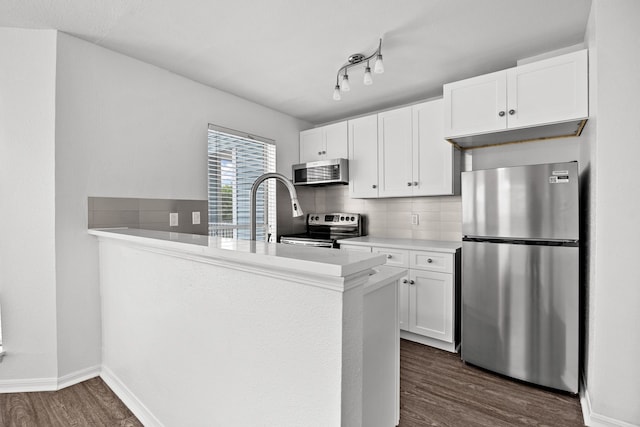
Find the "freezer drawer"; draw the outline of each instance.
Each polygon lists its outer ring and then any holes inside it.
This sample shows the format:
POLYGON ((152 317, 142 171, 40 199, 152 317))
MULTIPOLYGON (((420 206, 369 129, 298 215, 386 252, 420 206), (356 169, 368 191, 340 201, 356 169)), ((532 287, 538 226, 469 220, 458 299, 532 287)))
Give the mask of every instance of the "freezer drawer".
POLYGON ((461 357, 464 361, 499 373, 529 382, 576 393, 578 389, 579 300, 578 263, 579 247, 546 246, 464 241, 463 246, 462 329, 461 357))
POLYGON ((579 240, 578 169, 577 162, 522 166, 462 172, 462 193, 463 235, 508 238, 522 238, 552 240, 579 240))

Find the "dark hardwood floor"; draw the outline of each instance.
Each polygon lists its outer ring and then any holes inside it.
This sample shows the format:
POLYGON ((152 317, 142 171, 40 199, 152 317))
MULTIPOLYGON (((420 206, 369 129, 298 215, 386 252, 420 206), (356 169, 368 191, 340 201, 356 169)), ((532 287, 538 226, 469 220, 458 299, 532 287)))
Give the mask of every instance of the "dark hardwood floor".
POLYGON ((107 427, 143 427, 140 422, 101 379, 97 377, 55 392, 14 393, 0 394, 0 427, 107 427))
MULTIPOLYGON (((489 426, 493 427, 534 426, 583 426, 582 415, 578 398, 567 394, 553 392, 508 379, 465 364, 460 360, 460 356, 408 341, 401 340, 401 414, 400 427, 447 426, 459 427, 489 426)), ((136 427, 143 426, 100 378, 94 378, 56 392, 45 392, 0 394, 0 427, 97 427, 106 426, 136 427)))
POLYGON ((453 354, 409 341, 401 340, 401 412, 400 427, 437 426, 462 426, 467 427, 480 426, 503 427, 524 426, 584 426, 579 397, 552 391, 508 379, 463 363, 457 354, 453 354))

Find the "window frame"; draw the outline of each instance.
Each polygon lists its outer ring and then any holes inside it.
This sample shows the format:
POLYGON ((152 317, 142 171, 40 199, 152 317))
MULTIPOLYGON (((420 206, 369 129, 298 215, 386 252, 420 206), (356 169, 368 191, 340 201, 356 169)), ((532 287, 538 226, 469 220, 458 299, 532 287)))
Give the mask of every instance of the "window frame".
MULTIPOLYGON (((276 144, 274 140, 260 136, 208 123, 207 142, 207 182, 208 218, 209 236, 215 236, 228 237, 236 239, 249 239, 249 197, 251 185, 259 175, 276 171, 276 144), (220 209, 223 203, 222 198, 212 201, 212 196, 216 194, 222 195, 224 166, 221 162, 214 166, 215 162, 225 157, 218 151, 216 155, 212 150, 212 138, 218 136, 229 138, 236 138, 238 143, 256 143, 261 144, 261 149, 255 148, 256 156, 252 158, 253 153, 250 148, 244 147, 235 152, 229 151, 228 158, 232 163, 238 153, 250 155, 239 158, 239 162, 230 170, 237 174, 232 179, 232 222, 225 222, 221 219, 224 214, 220 209), (257 176, 247 181, 240 178, 241 173, 237 173, 237 169, 243 165, 249 164, 260 158, 260 149, 263 150, 262 160, 264 164, 264 168, 257 167, 249 171, 257 176), (218 183, 217 194, 214 188, 214 183, 218 183)), ((277 235, 276 184, 274 180, 267 180, 258 188, 257 211, 258 224, 256 228, 259 240, 269 240, 277 235)))

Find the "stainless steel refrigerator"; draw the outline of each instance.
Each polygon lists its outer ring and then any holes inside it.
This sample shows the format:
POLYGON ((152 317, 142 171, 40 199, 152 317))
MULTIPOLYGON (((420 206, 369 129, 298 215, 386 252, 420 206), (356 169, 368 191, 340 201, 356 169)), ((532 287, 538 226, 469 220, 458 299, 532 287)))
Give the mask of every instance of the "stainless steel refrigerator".
POLYGON ((521 380, 574 393, 578 392, 579 320, 579 213, 578 162, 569 162, 462 172, 463 260, 461 357, 465 362, 521 380))

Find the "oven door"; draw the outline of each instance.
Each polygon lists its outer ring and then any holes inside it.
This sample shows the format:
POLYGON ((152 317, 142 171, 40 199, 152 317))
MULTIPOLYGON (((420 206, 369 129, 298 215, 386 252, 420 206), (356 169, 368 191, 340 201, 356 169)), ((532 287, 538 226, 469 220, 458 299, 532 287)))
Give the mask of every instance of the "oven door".
POLYGON ((335 241, 327 239, 314 239, 302 237, 295 237, 281 236, 280 243, 284 244, 299 245, 315 247, 320 247, 331 248, 335 247, 335 241))

